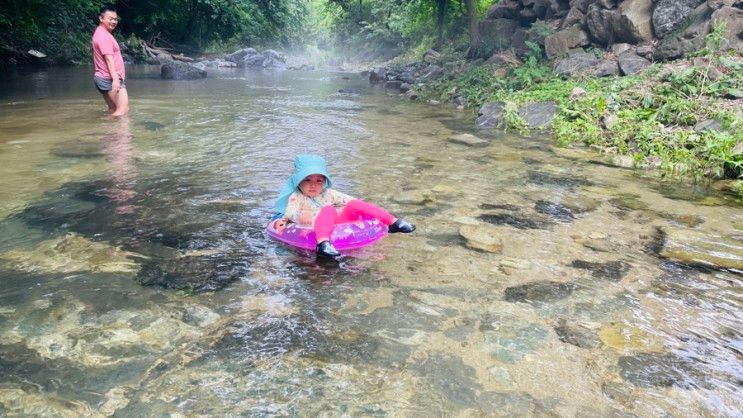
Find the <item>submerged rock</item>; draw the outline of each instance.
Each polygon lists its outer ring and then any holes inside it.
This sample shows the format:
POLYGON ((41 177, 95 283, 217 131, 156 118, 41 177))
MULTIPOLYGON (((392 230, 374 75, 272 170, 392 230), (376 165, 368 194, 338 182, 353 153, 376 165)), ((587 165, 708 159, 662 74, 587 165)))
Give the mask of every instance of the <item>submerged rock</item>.
POLYGON ((639 387, 677 387, 687 389, 706 385, 705 378, 694 364, 690 360, 668 353, 664 354, 652 353, 642 353, 637 355, 620 357, 617 363, 620 375, 627 381, 639 387))
POLYGON ((574 214, 580 214, 593 211, 597 209, 601 204, 601 202, 595 199, 585 196, 579 195, 577 196, 566 196, 562 197, 560 204, 568 210, 574 214))
POLYGON ((582 348, 596 348, 600 346, 601 342, 594 331, 578 324, 568 323, 564 318, 554 329, 561 341, 582 348))
POLYGON ((471 134, 463 133, 464 134, 459 134, 451 136, 448 139, 449 142, 470 146, 483 146, 489 144, 489 141, 483 139, 471 134))
POLYGON ((619 281, 627 274, 631 267, 628 263, 621 261, 613 261, 604 263, 590 262, 579 260, 574 260, 571 265, 573 267, 592 271, 592 275, 594 278, 603 279, 615 282, 619 281))
POLYGON ((419 375, 421 380, 425 382, 441 396, 447 398, 449 402, 460 407, 469 408, 476 406, 478 394, 482 387, 474 378, 477 374, 474 368, 465 364, 461 358, 442 353, 434 353, 418 363, 408 366, 408 369, 419 375))
POLYGON ((151 131, 156 131, 165 128, 165 125, 154 121, 144 121, 140 123, 146 130, 151 131))
POLYGON ((549 172, 533 171, 528 171, 528 178, 531 183, 545 185, 549 185, 571 189, 580 186, 591 186, 595 184, 587 179, 567 175, 550 173, 549 172))
POLYGON ((535 210, 540 213, 547 215, 551 218, 559 222, 572 222, 575 218, 573 214, 570 209, 565 206, 558 203, 550 202, 542 200, 538 200, 535 205, 535 210))
POLYGON ((603 344, 620 352, 629 351, 647 351, 657 349, 659 342, 655 336, 636 326, 622 323, 616 323, 607 326, 599 330, 598 335, 603 344))
POLYGON ((518 229, 548 229, 553 224, 550 222, 545 220, 535 219, 531 219, 508 213, 501 213, 499 214, 484 214, 479 216, 478 218, 488 223, 496 225, 508 225, 518 229))
POLYGON ((499 209, 511 211, 518 211, 521 209, 519 206, 511 204, 497 204, 483 203, 478 206, 480 209, 489 210, 497 210, 499 209))
POLYGON ((705 298, 705 293, 700 283, 704 283, 704 281, 699 282, 699 276, 703 269, 669 261, 665 261, 659 265, 663 273, 656 277, 651 282, 651 291, 657 296, 681 302, 689 306, 699 306, 701 298, 705 298))
POLYGON ((482 349, 488 352, 496 359, 503 362, 513 364, 519 362, 526 354, 538 351, 543 345, 549 334, 548 330, 537 324, 527 322, 522 318, 505 314, 498 314, 494 315, 487 315, 481 319, 480 330, 484 336, 482 349))
POLYGON ((524 302, 528 303, 535 302, 552 302, 566 298, 572 294, 576 290, 581 287, 577 284, 570 282, 540 281, 509 287, 505 291, 505 300, 511 302, 524 302))
POLYGON ((240 262, 238 257, 225 254, 217 257, 208 256, 204 257, 186 257, 174 259, 160 260, 143 264, 136 277, 137 282, 147 286, 155 285, 167 288, 192 291, 212 291, 221 289, 236 280, 247 275, 247 266, 240 262))
POLYGON ((677 214, 666 212, 659 212, 658 215, 663 218, 670 220, 691 228, 698 226, 704 222, 704 218, 698 215, 684 214, 677 214))
MULTIPOLYGON (((90 263, 102 263, 95 271, 139 271, 137 279, 141 284, 193 291, 218 290, 244 275, 251 255, 245 247, 237 246, 227 250, 211 248, 221 239, 214 236, 214 227, 222 222, 216 217, 203 215, 200 208, 183 199, 173 199, 173 191, 191 187, 185 179, 171 179, 151 182, 144 179, 132 186, 132 198, 125 203, 135 208, 131 213, 120 214, 116 211, 122 204, 114 193, 118 189, 112 181, 101 181, 68 183, 17 214, 17 219, 33 227, 59 235, 73 232, 81 238, 49 243, 64 249, 65 259, 54 258, 54 262, 64 264, 63 272, 73 268, 83 268, 90 263), (183 258, 184 251, 190 251, 191 256, 183 258), (106 257, 106 251, 110 257, 104 263, 100 257, 106 257), (137 192, 148 189, 148 194, 137 192)), ((219 237, 240 235, 246 231, 237 221, 229 230, 220 227, 219 237)))
POLYGON ((18 249, 0 253, 0 259, 8 263, 17 269, 29 272, 56 273, 91 272, 136 272, 140 266, 130 258, 131 254, 118 248, 90 240, 75 234, 69 234, 63 237, 41 242, 34 250, 28 251, 18 249))
POLYGON ((51 153, 56 156, 66 158, 82 158, 86 159, 99 158, 105 155, 103 148, 100 142, 95 142, 75 140, 71 141, 67 141, 56 145, 52 148, 51 153))
POLYGON ((537 351, 544 343, 548 334, 547 330, 537 325, 532 324, 524 327, 502 326, 496 331, 488 331, 484 332, 484 347, 497 360, 508 363, 516 363, 522 359, 526 354, 537 351))
POLYGON ((466 241, 466 245, 467 247, 483 251, 499 254, 502 252, 503 245, 501 240, 498 236, 500 231, 496 228, 490 225, 484 224, 479 225, 464 225, 459 228, 459 233, 466 241))
POLYGON ((662 238, 662 246, 658 254, 662 257, 690 265, 698 265, 720 269, 730 269, 743 273, 743 236, 736 234, 725 234, 668 227, 660 228, 662 238))
POLYGON ((639 199, 639 196, 632 194, 621 194, 616 197, 609 200, 609 202, 618 209, 624 211, 629 211, 646 209, 650 206, 639 199))

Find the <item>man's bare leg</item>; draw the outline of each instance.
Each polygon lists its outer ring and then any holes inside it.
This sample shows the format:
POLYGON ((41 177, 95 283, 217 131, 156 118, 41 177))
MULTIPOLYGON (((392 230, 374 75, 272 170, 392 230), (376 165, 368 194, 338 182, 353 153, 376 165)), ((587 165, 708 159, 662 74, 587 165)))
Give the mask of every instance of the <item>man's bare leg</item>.
POLYGON ((111 116, 116 117, 124 115, 129 112, 128 97, 127 89, 123 88, 118 91, 118 93, 114 93, 113 90, 107 92, 108 97, 112 99, 115 104, 115 111, 111 113, 111 116))
POLYGON ((108 95, 112 93, 110 91, 102 94, 103 97, 108 107, 108 113, 110 114, 114 113, 116 109, 116 105, 114 100, 108 95))

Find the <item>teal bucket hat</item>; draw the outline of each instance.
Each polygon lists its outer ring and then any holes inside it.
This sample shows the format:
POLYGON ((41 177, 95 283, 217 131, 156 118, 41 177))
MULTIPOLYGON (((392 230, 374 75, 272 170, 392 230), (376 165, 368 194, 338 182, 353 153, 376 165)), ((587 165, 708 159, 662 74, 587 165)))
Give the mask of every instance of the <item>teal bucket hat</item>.
POLYGON ((318 155, 304 154, 295 156, 294 165, 294 170, 291 176, 288 178, 279 194, 278 198, 274 205, 274 209, 276 213, 274 217, 281 216, 284 214, 290 196, 293 192, 297 191, 302 180, 308 176, 314 174, 319 174, 324 176, 326 180, 323 191, 331 187, 332 182, 328 173, 325 159, 318 155))

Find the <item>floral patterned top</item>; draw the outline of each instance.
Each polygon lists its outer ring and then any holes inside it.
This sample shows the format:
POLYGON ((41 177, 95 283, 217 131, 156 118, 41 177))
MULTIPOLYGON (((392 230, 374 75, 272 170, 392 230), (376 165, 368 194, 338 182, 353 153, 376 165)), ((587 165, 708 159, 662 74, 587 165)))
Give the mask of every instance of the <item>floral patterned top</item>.
POLYGON ((319 195, 313 198, 307 196, 299 191, 295 191, 289 198, 284 214, 284 217, 295 223, 299 223, 299 218, 302 211, 308 211, 312 213, 312 219, 313 223, 321 208, 325 206, 333 206, 341 210, 350 200, 356 199, 351 196, 332 189, 328 188, 319 195))

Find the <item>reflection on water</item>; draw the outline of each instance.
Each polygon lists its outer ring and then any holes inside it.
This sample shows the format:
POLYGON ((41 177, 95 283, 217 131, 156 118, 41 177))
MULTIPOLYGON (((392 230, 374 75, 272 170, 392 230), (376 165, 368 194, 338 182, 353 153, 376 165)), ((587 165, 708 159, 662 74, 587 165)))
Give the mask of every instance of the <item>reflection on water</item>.
POLYGON ((156 415, 161 414, 348 416, 473 415, 498 416, 733 416, 739 414, 741 368, 740 264, 743 259, 740 202, 707 189, 659 182, 624 170, 593 164, 587 151, 556 149, 547 141, 473 132, 467 115, 408 102, 368 87, 361 77, 308 72, 256 73, 228 70, 194 82, 160 81, 154 68, 132 68, 129 86, 133 110, 129 118, 109 120, 85 69, 61 69, 0 79, 0 392, 0 415, 156 415), (339 263, 318 261, 310 252, 288 248, 266 238, 263 229, 275 194, 290 170, 294 154, 306 152, 325 154, 339 189, 381 204, 419 226, 411 236, 389 236, 376 245, 347 254, 339 263), (471 148, 448 138, 461 133, 479 134, 490 143, 471 148))

